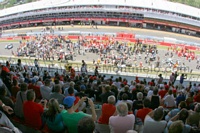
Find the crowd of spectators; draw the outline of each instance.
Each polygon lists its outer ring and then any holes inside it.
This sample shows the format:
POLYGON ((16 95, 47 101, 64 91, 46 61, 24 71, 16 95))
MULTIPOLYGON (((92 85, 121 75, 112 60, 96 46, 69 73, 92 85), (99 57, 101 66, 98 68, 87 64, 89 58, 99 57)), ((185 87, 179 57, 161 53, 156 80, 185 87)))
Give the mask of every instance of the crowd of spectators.
MULTIPOLYGON (((168 133, 182 133, 199 132, 200 123, 200 84, 194 83, 195 84, 190 83, 189 85, 181 84, 184 80, 179 82, 174 78, 172 82, 164 82, 162 74, 159 75, 157 80, 153 79, 149 81, 140 77, 133 77, 131 83, 121 77, 114 78, 99 74, 89 75, 87 72, 87 64, 83 59, 82 63, 83 69, 79 76, 71 66, 68 73, 61 73, 55 72, 55 76, 50 76, 47 71, 42 72, 40 68, 36 69, 31 69, 23 66, 21 61, 19 58, 17 65, 5 65, 1 64, 0 68, 1 72, 0 85, 0 104, 2 108, 0 120, 0 124, 7 128, 16 132, 21 132, 10 121, 9 119, 13 120, 20 119, 27 126, 39 130, 47 130, 47 132, 60 133, 68 132, 69 133, 90 133, 95 132, 102 133, 111 132, 115 133, 138 132, 148 133, 150 132, 159 133, 163 132, 168 133), (100 114, 96 113, 100 110, 100 114)), ((0 132, 6 129, 0 127, 0 132)))

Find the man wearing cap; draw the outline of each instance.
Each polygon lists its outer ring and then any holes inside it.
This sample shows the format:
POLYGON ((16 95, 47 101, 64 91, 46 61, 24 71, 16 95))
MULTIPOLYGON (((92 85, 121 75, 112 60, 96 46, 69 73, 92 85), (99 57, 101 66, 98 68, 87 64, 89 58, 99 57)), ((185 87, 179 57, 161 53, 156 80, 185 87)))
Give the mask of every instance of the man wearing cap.
MULTIPOLYGON (((74 106, 75 97, 73 96, 67 96, 63 101, 63 105, 64 105, 66 110, 63 110, 62 113, 61 113, 64 124, 67 126, 68 130, 69 133, 78 133, 77 127, 78 129, 78 123, 82 118, 86 116, 91 116, 87 114, 82 112, 75 112, 75 111, 86 99, 86 97, 81 98, 81 100, 75 105, 74 106)), ((96 116, 95 107, 93 101, 90 99, 88 99, 88 102, 90 106, 92 114, 92 118, 95 122, 96 120, 96 116)))

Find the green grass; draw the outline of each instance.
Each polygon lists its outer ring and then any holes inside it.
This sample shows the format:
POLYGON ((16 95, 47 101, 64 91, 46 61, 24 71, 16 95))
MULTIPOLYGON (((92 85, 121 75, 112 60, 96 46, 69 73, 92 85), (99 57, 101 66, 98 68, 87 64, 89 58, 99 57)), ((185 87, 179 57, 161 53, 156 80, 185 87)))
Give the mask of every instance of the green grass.
POLYGON ((188 5, 195 7, 200 8, 200 0, 168 0, 168 1, 180 3, 188 5))

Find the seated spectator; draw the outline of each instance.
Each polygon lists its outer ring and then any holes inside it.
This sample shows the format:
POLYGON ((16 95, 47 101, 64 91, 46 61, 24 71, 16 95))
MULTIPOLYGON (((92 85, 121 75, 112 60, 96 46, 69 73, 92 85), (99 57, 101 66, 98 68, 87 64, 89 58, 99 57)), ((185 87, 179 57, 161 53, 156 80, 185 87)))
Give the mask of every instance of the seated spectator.
POLYGON ((50 94, 52 91, 52 87, 51 89, 50 84, 51 80, 47 79, 45 81, 45 85, 40 86, 40 92, 42 96, 43 99, 49 100, 50 98, 50 94))
POLYGON ((108 124, 109 122, 110 115, 111 116, 115 113, 116 109, 115 104, 115 96, 111 95, 110 97, 109 95, 107 102, 108 100, 108 103, 104 103, 102 106, 102 110, 101 115, 99 118, 98 123, 101 124, 108 124))
POLYGON ((134 114, 135 112, 136 111, 143 108, 143 93, 142 92, 138 92, 137 95, 137 100, 133 101, 133 105, 132 103, 133 106, 132 106, 134 114))
POLYGON ((27 100, 26 93, 28 87, 26 83, 22 83, 20 86, 20 90, 17 94, 16 97, 16 101, 14 109, 15 115, 19 117, 20 118, 24 118, 23 107, 23 103, 27 100))
POLYGON ((185 101, 186 97, 183 91, 180 91, 177 96, 176 99, 176 106, 178 106, 181 101, 185 101))
POLYGON ((114 95, 114 93, 110 91, 111 87, 108 85, 104 86, 106 87, 102 87, 102 94, 98 97, 100 97, 103 103, 108 103, 107 100, 109 96, 114 95))
MULTIPOLYGON (((67 126, 68 130, 69 133, 78 133, 78 123, 82 118, 86 116, 91 116, 82 112, 75 112, 75 111, 80 105, 81 104, 86 100, 86 97, 81 98, 81 100, 75 105, 74 106, 75 97, 73 96, 67 96, 63 101, 63 105, 64 105, 66 110, 63 110, 61 114, 62 116, 64 125, 67 126)), ((90 99, 88 99, 88 102, 91 108, 92 112, 92 117, 93 121, 96 121, 96 116, 95 107, 93 101, 90 99)))
POLYGON ((182 109, 180 112, 170 119, 170 120, 167 125, 166 132, 167 132, 168 127, 170 131, 170 129, 171 125, 175 122, 180 120, 182 122, 183 126, 183 128, 182 133, 190 133, 191 127, 190 125, 186 124, 186 119, 188 118, 189 114, 187 110, 186 109, 182 109))
POLYGON ((195 126, 200 128, 200 123, 199 125, 200 118, 200 114, 199 116, 200 112, 200 105, 198 102, 195 106, 194 111, 190 111, 189 114, 189 116, 187 120, 187 124, 191 126, 195 126))
POLYGON ((16 98, 17 93, 20 89, 19 84, 18 86, 18 81, 15 79, 13 79, 13 85, 11 89, 11 93, 12 97, 16 98))
POLYGON ((144 124, 144 120, 147 114, 153 110, 151 108, 150 110, 151 101, 150 100, 146 98, 143 103, 144 108, 138 110, 136 114, 136 117, 141 119, 144 124))
POLYGON ((125 92, 122 96, 122 100, 118 100, 118 103, 117 101, 116 106, 120 104, 121 103, 129 103, 131 106, 131 110, 132 108, 133 102, 130 100, 128 100, 128 96, 125 92))
POLYGON ((69 96, 68 90, 70 87, 74 89, 74 95, 75 94, 77 93, 77 90, 75 90, 74 87, 75 84, 72 80, 69 85, 69 88, 65 88, 64 92, 64 96, 69 96))
POLYGON ((161 107, 158 108, 148 113, 146 117, 145 118, 144 123, 144 127, 143 132, 146 133, 160 133, 164 132, 164 130, 167 124, 167 122, 162 120, 164 115, 163 108, 161 107))
POLYGON ((158 94, 158 90, 159 89, 155 88, 154 87, 153 94, 150 98, 151 104, 151 109, 154 109, 159 107, 160 105, 161 100, 158 94))
POLYGON ((29 89, 33 89, 35 91, 36 95, 36 99, 41 99, 42 98, 40 90, 40 86, 37 85, 36 83, 37 83, 35 78, 34 77, 31 81, 31 83, 29 83, 28 88, 29 89))
POLYGON ((124 87, 124 91, 121 91, 120 94, 120 98, 118 99, 122 100, 122 96, 123 94, 127 94, 128 98, 128 100, 131 100, 132 99, 132 95, 129 91, 129 87, 127 85, 124 87))
POLYGON ((12 100, 8 97, 7 96, 6 97, 7 93, 5 86, 0 86, 0 100, 8 106, 9 106, 13 109, 14 108, 14 104, 12 100))
POLYGON ((180 121, 176 121, 171 124, 169 128, 169 133, 183 133, 184 132, 185 133, 184 129, 184 125, 182 121, 178 120, 180 121))
POLYGON ((64 133, 65 129, 66 130, 64 125, 63 122, 61 114, 61 110, 62 111, 57 100, 53 98, 52 97, 49 101, 48 106, 48 110, 45 111, 42 116, 43 116, 43 122, 44 120, 50 130, 55 133, 59 133, 63 132, 64 133))
POLYGON ((94 133, 95 127, 95 125, 93 119, 90 117, 83 117, 78 123, 78 133, 94 133))
POLYGON ((163 98, 164 106, 167 108, 172 108, 176 107, 175 101, 174 97, 172 93, 172 90, 169 90, 167 95, 163 98))
POLYGON ((169 87, 165 81, 164 86, 165 87, 161 87, 161 89, 158 93, 161 98, 162 99, 163 99, 168 91, 169 87))
POLYGON ((132 114, 128 115, 128 108, 126 103, 122 103, 118 105, 116 109, 117 109, 117 114, 119 115, 115 116, 111 116, 109 119, 109 124, 111 132, 118 133, 126 133, 126 131, 131 130, 135 129, 134 128, 135 120, 135 116, 132 114))
POLYGON ((179 103, 178 108, 174 109, 173 109, 165 116, 165 120, 168 121, 170 120, 168 119, 171 119, 173 117, 183 109, 185 108, 186 110, 187 105, 185 101, 183 101, 179 103))
MULTIPOLYGON (((0 112, 0 117, 1 115, 0 119, 0 123, 1 127, 4 126, 10 129, 12 129, 10 130, 14 133, 22 133, 19 129, 15 127, 5 114, 1 111, 0 112)), ((3 133, 7 133, 5 132, 0 129, 0 132, 3 133)))
POLYGON ((33 128, 40 129, 42 128, 42 122, 41 115, 43 114, 44 110, 45 107, 46 109, 46 105, 47 101, 45 100, 41 100, 40 103, 36 103, 34 102, 36 97, 35 94, 35 92, 31 90, 28 90, 26 96, 27 94, 27 101, 25 101, 23 107, 24 117, 26 124, 27 124, 33 128), (44 107, 43 109, 42 103, 43 101, 44 107))
POLYGON ((58 84, 54 86, 54 92, 51 92, 50 97, 50 99, 54 98, 57 99, 58 103, 61 104, 63 103, 63 99, 66 97, 62 94, 62 90, 60 85, 58 84))

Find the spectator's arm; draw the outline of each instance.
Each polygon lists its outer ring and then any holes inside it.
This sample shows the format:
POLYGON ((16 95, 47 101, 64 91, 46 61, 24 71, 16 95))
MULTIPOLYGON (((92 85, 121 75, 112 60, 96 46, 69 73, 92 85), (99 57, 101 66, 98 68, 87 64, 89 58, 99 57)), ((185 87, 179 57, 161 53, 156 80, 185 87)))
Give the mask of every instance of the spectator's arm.
POLYGON ((75 112, 81 105, 85 100, 86 102, 86 98, 88 97, 82 97, 80 101, 79 99, 79 102, 75 105, 73 109, 74 109, 75 112))
POLYGON ((13 113, 13 109, 9 106, 6 106, 0 99, 0 106, 3 110, 9 114, 12 114, 13 113))
POLYGON ((95 107, 93 101, 90 99, 88 99, 88 102, 91 108, 92 114, 92 118, 95 122, 97 120, 97 116, 95 111, 95 107))

